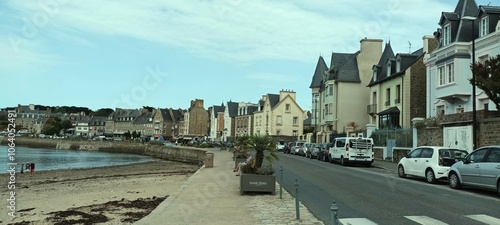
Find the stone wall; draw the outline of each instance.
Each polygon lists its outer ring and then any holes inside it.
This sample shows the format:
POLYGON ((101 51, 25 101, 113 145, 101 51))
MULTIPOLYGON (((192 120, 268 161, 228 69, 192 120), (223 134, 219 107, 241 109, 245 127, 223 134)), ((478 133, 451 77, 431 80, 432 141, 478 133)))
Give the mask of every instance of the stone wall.
MULTIPOLYGON (((200 149, 189 147, 180 146, 168 147, 162 145, 146 144, 125 142, 89 141, 84 141, 60 139, 21 138, 16 138, 15 140, 16 146, 22 146, 36 148, 43 148, 67 150, 74 150, 97 151, 117 153, 125 153, 145 155, 151 156, 157 158, 195 164, 202 165, 206 156, 206 151, 200 149)), ((0 141, 0 145, 7 145, 7 139, 5 138, 0 141)))
MULTIPOLYGON (((427 145, 443 145, 443 126, 463 126, 470 125, 472 120, 472 112, 467 112, 463 113, 445 115, 434 118, 429 118, 423 121, 424 125, 418 128, 418 146, 427 145)), ((490 145, 500 145, 500 112, 483 110, 478 110, 476 114, 477 124, 477 135, 479 147, 490 145)))

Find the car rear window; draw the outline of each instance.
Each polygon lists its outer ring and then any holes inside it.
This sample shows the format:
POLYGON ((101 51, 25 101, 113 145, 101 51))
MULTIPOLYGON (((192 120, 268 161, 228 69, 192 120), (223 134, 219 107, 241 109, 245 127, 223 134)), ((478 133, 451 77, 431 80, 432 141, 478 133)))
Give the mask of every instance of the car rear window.
POLYGON ((439 155, 443 158, 447 158, 461 160, 465 158, 467 156, 468 152, 464 150, 454 149, 440 149, 439 151, 439 155))

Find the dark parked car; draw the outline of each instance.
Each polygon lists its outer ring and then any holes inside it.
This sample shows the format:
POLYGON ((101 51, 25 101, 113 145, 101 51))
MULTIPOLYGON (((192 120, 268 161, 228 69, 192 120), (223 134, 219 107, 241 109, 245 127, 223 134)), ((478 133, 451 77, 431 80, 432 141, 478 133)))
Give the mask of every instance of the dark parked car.
POLYGON ((318 153, 317 155, 317 159, 322 161, 329 162, 328 154, 330 146, 333 144, 329 143, 322 143, 324 144, 320 144, 320 148, 318 153))
POLYGON ((321 144, 313 143, 312 142, 308 148, 307 147, 306 153, 306 157, 311 159, 313 158, 317 158, 318 156, 318 152, 319 152, 321 148, 321 144))
POLYGON ((284 153, 291 154, 291 149, 292 147, 295 142, 288 142, 288 144, 287 142, 283 151, 284 153))

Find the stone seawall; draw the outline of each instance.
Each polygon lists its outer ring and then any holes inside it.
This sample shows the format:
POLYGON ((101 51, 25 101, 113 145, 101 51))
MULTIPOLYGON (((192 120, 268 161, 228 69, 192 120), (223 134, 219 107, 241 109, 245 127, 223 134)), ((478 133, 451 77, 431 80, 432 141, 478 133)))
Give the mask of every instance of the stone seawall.
MULTIPOLYGON (((101 151, 104 152, 137 154, 151 156, 157 158, 194 164, 203 165, 206 155, 206 151, 201 149, 181 146, 168 147, 161 145, 156 145, 125 142, 87 141, 60 139, 46 139, 32 138, 16 137, 15 142, 16 146, 20 146, 36 148, 45 148, 65 150, 101 151)), ((7 145, 7 137, 0 140, 0 145, 7 145)))

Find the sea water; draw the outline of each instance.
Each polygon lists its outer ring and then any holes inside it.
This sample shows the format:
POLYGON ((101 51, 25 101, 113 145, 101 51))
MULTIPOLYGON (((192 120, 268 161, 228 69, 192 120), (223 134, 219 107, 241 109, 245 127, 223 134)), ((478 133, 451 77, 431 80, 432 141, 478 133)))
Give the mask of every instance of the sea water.
POLYGON ((21 164, 25 164, 33 161, 35 164, 35 171, 41 171, 67 169, 72 169, 89 168, 122 165, 152 161, 157 160, 152 157, 132 154, 118 153, 111 153, 91 151, 60 150, 52 149, 31 148, 23 147, 16 147, 15 150, 14 161, 12 162, 9 159, 7 146, 0 146, 0 174, 5 174, 12 165, 7 163, 16 163, 16 171, 20 172, 21 164))

